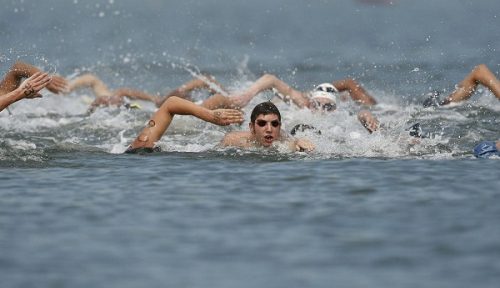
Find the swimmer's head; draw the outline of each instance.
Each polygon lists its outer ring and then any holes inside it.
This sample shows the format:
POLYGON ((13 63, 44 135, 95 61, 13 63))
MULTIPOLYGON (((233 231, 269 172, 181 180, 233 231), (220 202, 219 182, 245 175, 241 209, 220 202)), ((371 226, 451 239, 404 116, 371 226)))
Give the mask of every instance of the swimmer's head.
POLYGON ((324 83, 317 86, 311 93, 311 100, 312 108, 317 110, 328 111, 334 111, 336 108, 336 95, 339 91, 336 87, 329 83, 324 83))
POLYGON ((497 145, 498 144, 493 141, 484 141, 474 147, 473 152, 475 157, 480 158, 488 158, 492 156, 500 156, 500 152, 498 149, 497 145))
POLYGON ((251 114, 251 122, 249 123, 249 127, 252 134, 256 143, 265 147, 268 147, 272 145, 274 141, 279 140, 281 136, 281 116, 279 110, 272 102, 268 101, 259 104, 254 108, 251 114))
POLYGON ((275 114, 278 116, 278 120, 281 121, 281 117, 280 112, 276 106, 270 101, 266 101, 256 105, 252 111, 251 116, 251 123, 255 123, 256 117, 262 114, 262 115, 275 114))
POLYGON ((294 126, 290 132, 291 135, 294 136, 299 132, 311 131, 318 135, 321 135, 321 130, 319 130, 313 126, 312 125, 304 124, 298 124, 294 126))

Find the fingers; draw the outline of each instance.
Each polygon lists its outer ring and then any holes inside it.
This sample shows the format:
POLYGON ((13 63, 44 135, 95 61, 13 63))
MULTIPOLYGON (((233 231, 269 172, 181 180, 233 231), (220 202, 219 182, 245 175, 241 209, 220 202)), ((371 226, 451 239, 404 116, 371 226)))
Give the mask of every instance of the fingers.
POLYGON ((30 92, 26 93, 25 91, 25 97, 23 98, 31 99, 38 98, 42 98, 43 96, 39 93, 35 92, 29 93, 30 92))
POLYGON ((41 97, 41 96, 38 92, 45 87, 50 83, 50 78, 47 73, 37 72, 31 76, 24 81, 19 87, 24 95, 24 98, 32 98, 41 97))
POLYGON ((312 152, 314 149, 314 147, 309 145, 296 145, 296 151, 303 152, 312 152))
POLYGON ((237 110, 228 109, 224 111, 226 123, 228 124, 237 123, 241 123, 244 121, 243 114, 241 111, 237 110))
POLYGON ((367 122, 363 123, 364 127, 371 133, 372 133, 378 130, 378 122, 372 121, 367 122))
POLYGON ((65 78, 55 75, 54 74, 51 78, 51 81, 48 86, 47 84, 47 89, 48 89, 52 92, 58 94, 62 92, 63 93, 68 93, 69 91, 69 86, 67 81, 65 78))
POLYGON ((314 146, 304 145, 296 145, 296 151, 303 152, 312 152, 314 150, 314 146))
POLYGON ((305 152, 311 152, 315 150, 315 145, 311 142, 305 139, 298 139, 295 146, 296 150, 296 151, 305 152))
POLYGON ((379 121, 369 112, 365 110, 358 112, 358 118, 359 120, 366 129, 371 133, 378 130, 379 126, 379 121))
POLYGON ((226 126, 227 125, 237 123, 241 123, 245 120, 243 118, 243 114, 241 111, 232 109, 216 109, 218 110, 213 110, 214 121, 213 122, 214 124, 226 126))
POLYGON ((47 73, 44 73, 39 72, 35 73, 24 82, 23 85, 33 89, 37 92, 44 88, 46 86, 47 86, 51 79, 47 73))

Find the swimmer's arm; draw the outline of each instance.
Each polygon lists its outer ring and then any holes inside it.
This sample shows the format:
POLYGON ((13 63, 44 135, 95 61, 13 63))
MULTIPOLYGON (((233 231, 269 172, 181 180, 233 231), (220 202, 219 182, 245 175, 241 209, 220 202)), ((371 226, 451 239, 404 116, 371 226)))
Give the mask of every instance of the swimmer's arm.
MULTIPOLYGON (((20 79, 30 77, 36 73, 40 72, 43 73, 41 70, 34 66, 21 61, 18 61, 12 66, 11 71, 13 71, 17 81, 20 81, 20 79)), ((57 94, 62 92, 66 92, 68 83, 67 83, 66 79, 60 76, 56 75, 51 75, 51 81, 46 86, 47 89, 52 92, 57 94)))
POLYGON ((97 108, 102 105, 105 106, 109 105, 108 102, 110 101, 106 100, 108 98, 102 97, 97 97, 90 105, 87 111, 87 115, 94 113, 97 108))
POLYGON ((6 74, 4 78, 0 82, 0 91, 9 92, 13 91, 20 86, 23 79, 31 76, 38 72, 42 72, 37 68, 29 64, 19 61, 18 61, 11 66, 9 70, 6 74))
POLYGON ((169 92, 163 99, 166 99, 171 96, 177 96, 182 98, 189 99, 190 97, 190 92, 201 89, 208 89, 212 93, 222 93, 226 95, 229 94, 225 88, 210 75, 200 75, 200 78, 195 78, 183 84, 177 88, 169 92))
POLYGON ((38 72, 41 72, 38 68, 34 66, 21 61, 17 61, 12 67, 11 70, 15 72, 18 77, 22 77, 25 78, 29 77, 38 72))
POLYGON ((358 103, 364 105, 368 106, 372 106, 377 103, 375 99, 357 82, 354 79, 349 78, 341 80, 332 82, 332 83, 340 92, 347 91, 350 95, 353 100, 358 103))
POLYGON ((231 132, 226 134, 219 144, 219 146, 228 147, 249 148, 250 144, 248 132, 243 132, 239 131, 241 132, 231 132))
POLYGON ((197 105, 190 101, 174 96, 166 100, 159 110, 164 110, 164 114, 168 114, 172 117, 177 114, 180 115, 191 115, 208 122, 218 125, 222 126, 226 126, 230 124, 239 123, 243 123, 243 115, 241 111, 232 109, 222 109, 210 110, 198 105, 197 105))
POLYGON ((3 95, 0 95, 0 111, 2 111, 10 105, 22 99, 24 95, 22 91, 19 90, 21 89, 15 89, 15 90, 3 95))
POLYGON ((443 104, 448 104, 454 102, 458 102, 463 101, 469 99, 476 90, 478 85, 481 84, 490 89, 496 97, 496 98, 500 100, 500 81, 496 77, 494 73, 484 64, 480 64, 473 69, 458 85, 456 89, 443 101, 443 104))
POLYGON ((371 112, 366 110, 361 110, 363 111, 358 112, 358 119, 363 126, 367 129, 369 133, 372 133, 378 130, 380 126, 380 122, 379 121, 371 112))
POLYGON ((172 120, 175 115, 191 115, 211 123, 224 126, 235 123, 243 123, 243 116, 241 111, 229 109, 224 109, 210 110, 197 105, 190 101, 174 96, 168 98, 154 114, 149 123, 148 127, 144 128, 141 133, 132 144, 130 148, 147 147, 154 147, 155 142, 157 142, 167 130, 172 120))
POLYGON ((126 97, 132 99, 148 101, 155 103, 158 107, 162 105, 163 99, 159 97, 146 93, 146 92, 130 88, 120 88, 116 90, 115 90, 113 94, 122 97, 126 97))
POLYGON ((111 96, 111 92, 103 81, 95 75, 90 73, 81 75, 75 78, 69 83, 68 87, 67 92, 71 92, 78 89, 91 88, 96 97, 111 96))
POLYGON ((24 98, 35 98, 42 97, 38 92, 45 87, 50 82, 50 78, 47 73, 36 72, 31 76, 17 88, 10 92, 6 94, 0 96, 0 111, 1 111, 13 103, 18 101, 24 98))
POLYGON ((301 92, 293 88, 275 76, 271 74, 265 74, 256 81, 246 90, 237 96, 231 97, 233 102, 234 102, 234 106, 241 107, 245 106, 258 94, 263 91, 275 88, 281 95, 288 97, 298 106, 302 108, 309 106, 309 101, 307 97, 301 92))

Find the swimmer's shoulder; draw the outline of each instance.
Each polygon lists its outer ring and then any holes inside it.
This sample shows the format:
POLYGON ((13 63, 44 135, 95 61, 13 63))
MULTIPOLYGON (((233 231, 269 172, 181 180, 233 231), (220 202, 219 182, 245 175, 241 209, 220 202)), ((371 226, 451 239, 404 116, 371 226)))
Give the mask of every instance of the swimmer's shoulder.
POLYGON ((250 147, 251 139, 251 133, 248 131, 233 131, 235 132, 230 132, 226 134, 220 143, 221 146, 229 146, 247 148, 245 147, 250 147))

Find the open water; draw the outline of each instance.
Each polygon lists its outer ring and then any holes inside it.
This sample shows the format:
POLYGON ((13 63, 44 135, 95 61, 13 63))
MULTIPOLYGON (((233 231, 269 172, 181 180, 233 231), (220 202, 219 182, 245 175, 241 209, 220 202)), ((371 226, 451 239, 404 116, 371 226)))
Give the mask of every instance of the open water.
MULTIPOLYGON (((359 107, 342 101, 334 114, 321 116, 280 103, 286 130, 298 123, 312 123, 323 131, 321 136, 305 133, 317 144, 317 151, 311 154, 276 151, 243 151, 216 147, 226 131, 246 129, 247 121, 240 127, 217 127, 189 117, 177 117, 159 144, 165 152, 149 155, 121 155, 155 109, 151 103, 141 103, 142 110, 104 108, 89 116, 84 114, 92 94, 85 90, 61 97, 45 92, 42 99, 21 101, 0 113, 0 287, 438 287, 497 287, 500 282, 500 163, 497 158, 479 160, 472 157, 471 148, 480 141, 499 139, 500 103, 488 89, 481 89, 466 103, 438 109, 422 109, 425 94, 436 89, 446 95, 477 64, 484 63, 499 77, 500 4, 497 0, 291 1, 232 1, 226 0, 146 1, 53 1, 2 0, 0 14, 0 70, 3 74, 17 58, 70 78, 85 72, 95 73, 113 88, 127 86, 163 94, 201 72, 209 72, 233 92, 245 88, 262 73, 273 73, 302 90, 311 89, 315 84, 348 77, 356 78, 380 103, 373 110, 386 128, 369 136, 354 117, 359 107), (431 137, 413 145, 406 129, 418 121, 431 137)), ((271 93, 262 93, 245 110, 247 118, 252 105, 271 98, 271 93)))

